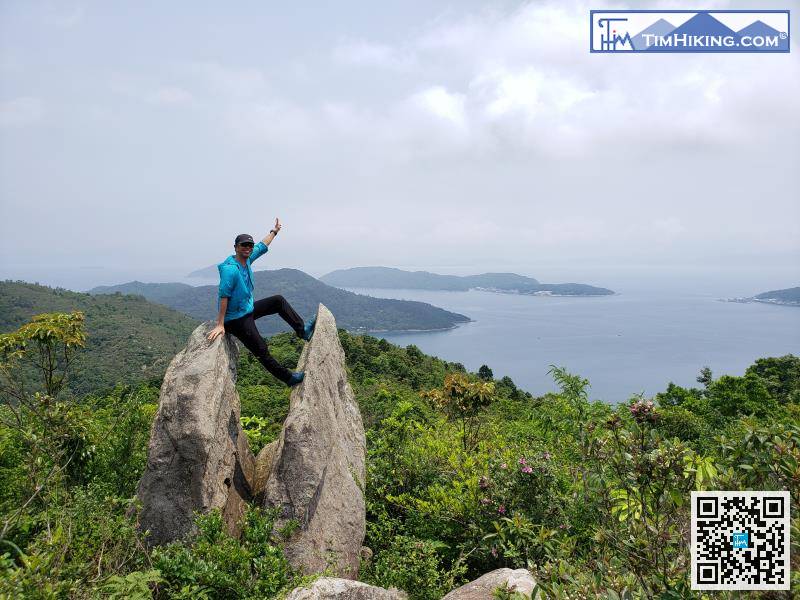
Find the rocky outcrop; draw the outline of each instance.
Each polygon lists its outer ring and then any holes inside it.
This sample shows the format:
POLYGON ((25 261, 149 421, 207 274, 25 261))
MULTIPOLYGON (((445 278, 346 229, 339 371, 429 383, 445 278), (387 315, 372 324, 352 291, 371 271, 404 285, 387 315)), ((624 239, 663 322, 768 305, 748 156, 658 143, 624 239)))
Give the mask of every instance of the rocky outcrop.
POLYGON ((360 412, 347 379, 344 355, 333 316, 325 306, 319 305, 316 328, 312 339, 303 350, 297 369, 305 370, 305 380, 291 392, 289 413, 279 437, 265 491, 265 507, 282 507, 275 528, 281 530, 292 518, 300 525, 284 544, 286 555, 293 567, 305 573, 321 573, 330 563, 335 574, 346 579, 355 579, 358 573, 360 549, 365 535, 365 504, 363 492, 365 477, 365 437, 360 412))
POLYGON ((324 577, 317 580, 309 587, 296 588, 287 595, 285 600, 407 600, 407 594, 395 588, 388 589, 373 586, 363 583, 345 579, 324 577))
POLYGON ((221 336, 209 344, 206 336, 214 324, 205 322, 193 331, 185 349, 175 356, 167 369, 160 392, 159 405, 151 431, 146 468, 138 487, 137 496, 142 505, 138 518, 139 529, 151 531, 147 542, 152 545, 164 544, 180 538, 193 531, 194 510, 203 512, 220 508, 231 535, 238 535, 237 524, 251 495, 251 484, 254 473, 254 459, 240 424, 240 405, 235 385, 238 351, 232 336, 221 336))
POLYGON ((253 502, 258 505, 263 505, 265 488, 271 470, 278 441, 274 440, 262 448, 255 460, 255 473, 253 485, 253 502))
POLYGON ((444 596, 442 600, 494 600, 493 591, 499 587, 504 587, 513 592, 518 592, 530 597, 536 585, 535 581, 527 569, 516 569, 502 568, 490 572, 471 582, 451 591, 444 596))

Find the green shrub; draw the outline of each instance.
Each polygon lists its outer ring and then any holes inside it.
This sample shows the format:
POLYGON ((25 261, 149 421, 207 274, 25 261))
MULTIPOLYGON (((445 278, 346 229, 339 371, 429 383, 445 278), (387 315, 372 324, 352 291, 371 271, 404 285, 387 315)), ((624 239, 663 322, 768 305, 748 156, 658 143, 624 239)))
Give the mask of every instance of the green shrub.
POLYGON ((361 580, 386 588, 393 586, 407 591, 411 600, 437 600, 454 587, 454 580, 462 573, 463 569, 448 570, 441 563, 438 552, 444 545, 440 542, 404 536, 395 536, 391 547, 377 554, 371 566, 361 574, 361 580))
POLYGON ((228 599, 239 598, 267 598, 275 596, 278 592, 296 583, 296 579, 282 551, 272 539, 271 533, 276 513, 249 506, 243 521, 241 539, 233 538, 226 533, 221 515, 218 510, 197 517, 198 534, 194 539, 157 548, 152 551, 153 566, 160 571, 163 581, 159 588, 159 597, 171 598, 188 589, 199 589, 210 598, 228 599))

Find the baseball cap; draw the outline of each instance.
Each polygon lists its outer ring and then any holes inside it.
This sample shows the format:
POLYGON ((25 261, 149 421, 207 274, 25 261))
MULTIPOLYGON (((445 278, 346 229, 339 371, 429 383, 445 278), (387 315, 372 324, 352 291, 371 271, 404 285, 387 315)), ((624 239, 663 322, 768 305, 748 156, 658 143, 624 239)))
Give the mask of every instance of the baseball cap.
POLYGON ((239 234, 235 239, 235 245, 246 242, 254 243, 254 241, 252 236, 248 234, 239 234))

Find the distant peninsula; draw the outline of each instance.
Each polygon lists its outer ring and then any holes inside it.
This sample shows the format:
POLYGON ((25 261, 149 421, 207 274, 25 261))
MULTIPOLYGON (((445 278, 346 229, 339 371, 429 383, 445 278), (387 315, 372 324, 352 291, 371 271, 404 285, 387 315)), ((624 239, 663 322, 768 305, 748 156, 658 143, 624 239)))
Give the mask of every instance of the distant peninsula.
POLYGON ((751 303, 756 302, 789 306, 800 306, 800 287, 795 287, 779 290, 775 290, 764 292, 752 297, 734 298, 724 300, 728 302, 747 303, 751 303))
POLYGON ((463 291, 474 289, 494 292, 544 296, 602 296, 615 294, 612 290, 584 284, 572 283, 553 284, 541 283, 534 278, 511 273, 488 273, 466 276, 443 275, 424 271, 408 271, 396 268, 380 267, 356 267, 331 272, 321 277, 321 281, 337 287, 399 289, 419 289, 430 290, 463 291))
MULTIPOLYGON (((293 269, 254 271, 254 295, 256 299, 278 294, 284 295, 302 317, 307 318, 315 313, 318 303, 322 302, 333 312, 340 327, 352 332, 406 331, 418 330, 425 331, 448 329, 472 320, 467 316, 445 310, 424 302, 378 298, 357 294, 328 285, 301 271, 293 269)), ((208 320, 216 317, 218 285, 193 286, 181 283, 145 283, 134 281, 114 286, 100 286, 89 290, 89 294, 135 294, 178 311, 199 320, 208 320)), ((262 335, 270 335, 291 329, 278 317, 257 320, 257 325, 262 335)))

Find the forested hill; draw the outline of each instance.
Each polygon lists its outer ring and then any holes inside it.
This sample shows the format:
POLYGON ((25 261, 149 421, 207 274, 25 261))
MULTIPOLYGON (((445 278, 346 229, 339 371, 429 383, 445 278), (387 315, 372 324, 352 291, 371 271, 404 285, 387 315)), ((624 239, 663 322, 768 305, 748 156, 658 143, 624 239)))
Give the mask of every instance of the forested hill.
MULTIPOLYGON (((415 346, 401 348, 383 340, 339 330, 348 376, 366 432, 365 478, 366 536, 362 542, 372 553, 357 574, 360 582, 405 590, 410 600, 438 600, 455 588, 497 568, 528 569, 546 598, 691 598, 690 571, 691 492, 699 490, 787 490, 791 532, 798 529, 800 442, 800 359, 791 355, 758 359, 740 375, 716 375, 704 367, 691 389, 671 384, 650 400, 637 395, 615 406, 588 400, 589 381, 555 366, 549 369, 560 391, 537 397, 518 389, 510 378, 495 379, 489 365, 467 374, 463 366, 425 355, 415 346)), ((197 517, 198 536, 151 549, 128 512, 147 463, 148 445, 159 400, 159 380, 134 387, 67 401, 29 395, 24 411, 0 401, 0 523, 6 523, 6 550, 0 551, 0 598, 209 598, 286 598, 288 591, 309 580, 289 569, 282 543, 295 529, 275 528, 275 513, 250 505, 242 521, 242 537, 228 537, 219 510, 197 517)), ((290 390, 267 373, 248 351, 240 354, 236 380, 243 430, 253 453, 278 440, 290 409, 290 390)), ((24 310, 53 310, 56 299, 70 308, 75 296, 87 302, 86 295, 50 289, 44 307, 32 306, 40 287, 16 283, 18 299, 32 302, 24 310)), ((270 339, 270 350, 283 364, 296 365, 305 344, 295 336, 283 333, 270 339)), ((89 298, 114 318, 139 302, 152 312, 158 308, 139 298, 89 298)), ((800 585, 796 548, 792 546, 791 587, 800 585)), ((9 309, 9 284, 4 284, 2 308, 9 309)), ((88 353, 98 338, 89 331, 88 353)))
POLYGON ((795 305, 800 305, 800 287, 769 291, 759 294, 754 297, 755 300, 765 302, 771 302, 780 304, 795 305))
MULTIPOLYGON (((375 298, 357 294, 328 285, 299 270, 291 269, 254 271, 254 297, 257 299, 281 293, 304 319, 314 314, 319 302, 328 306, 335 316, 339 326, 353 332, 397 330, 426 330, 445 329, 470 320, 467 316, 445 310, 423 302, 375 298)), ((89 291, 93 294, 140 294, 149 300, 163 304, 200 320, 207 320, 216 317, 218 288, 215 284, 197 287, 176 283, 142 283, 136 281, 114 286, 100 286, 89 291)), ((278 316, 258 320, 259 331, 264 335, 270 335, 290 329, 278 316)))
POLYGON ((611 295, 614 291, 604 288, 574 283, 553 284, 541 283, 533 278, 513 273, 488 273, 466 276, 443 275, 424 271, 407 271, 395 268, 379 267, 358 267, 333 271, 319 278, 326 283, 340 287, 437 290, 452 291, 464 291, 472 289, 482 289, 506 293, 568 295, 577 296, 611 295))
POLYGON ((442 275, 425 271, 407 271, 395 268, 381 267, 356 267, 347 269, 337 270, 322 276, 321 280, 331 285, 346 287, 441 290, 452 291, 464 291, 477 287, 505 289, 516 289, 538 285, 538 281, 532 278, 510 273, 488 273, 471 276, 442 275))
POLYGON ((167 307, 152 303, 140 296, 97 296, 22 282, 0 281, 0 332, 5 333, 15 330, 38 313, 82 311, 86 317, 87 348, 79 354, 70 379, 70 389, 78 394, 104 389, 118 383, 131 383, 162 377, 170 360, 184 346, 189 335, 198 323, 195 319, 167 307))

